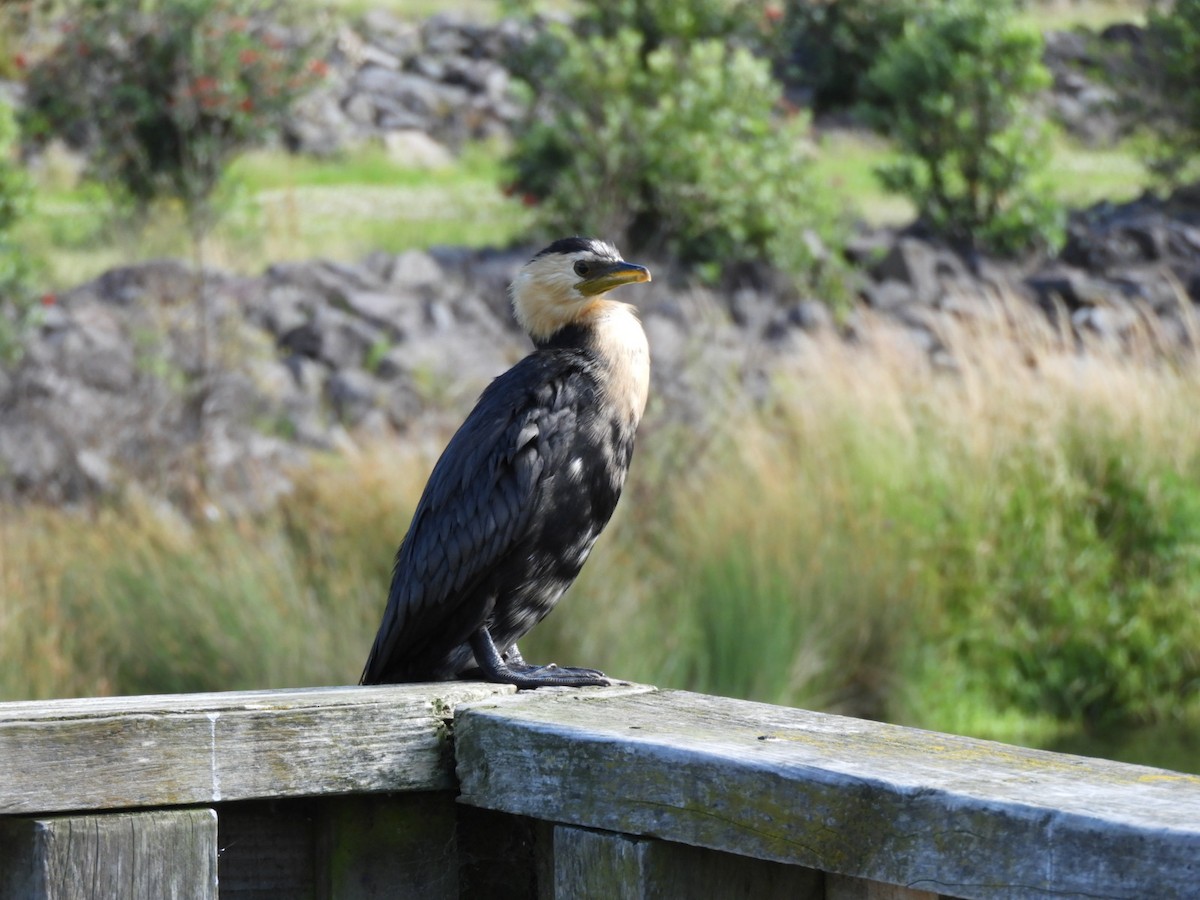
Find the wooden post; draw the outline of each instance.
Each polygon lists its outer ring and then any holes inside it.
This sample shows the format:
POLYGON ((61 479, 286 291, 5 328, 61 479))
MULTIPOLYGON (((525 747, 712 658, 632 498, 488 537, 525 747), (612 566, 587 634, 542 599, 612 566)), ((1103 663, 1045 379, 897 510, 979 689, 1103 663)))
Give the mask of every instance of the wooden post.
POLYGON ((825 900, 953 900, 945 895, 851 877, 830 874, 826 876, 826 889, 825 900))
POLYGON ((317 897, 341 900, 386 900, 403 896, 430 900, 458 900, 459 880, 454 797, 448 793, 417 793, 390 796, 366 796, 339 798, 323 802, 324 814, 319 832, 317 857, 324 862, 317 897))
POLYGON ((0 819, 0 896, 36 900, 110 900, 117 897, 204 900, 217 897, 217 819, 213 809, 182 810, 0 819))
POLYGON ((683 900, 700 896, 750 900, 821 900, 824 896, 822 873, 812 869, 738 856, 665 841, 635 838, 629 835, 557 825, 553 831, 554 900, 606 900, 612 898, 683 900))

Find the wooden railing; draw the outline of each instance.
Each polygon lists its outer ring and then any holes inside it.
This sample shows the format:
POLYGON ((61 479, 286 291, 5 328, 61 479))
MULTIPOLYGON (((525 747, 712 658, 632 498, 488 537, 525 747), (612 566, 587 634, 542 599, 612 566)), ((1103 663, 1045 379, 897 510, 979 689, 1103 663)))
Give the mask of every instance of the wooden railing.
POLYGON ((645 687, 522 692, 486 684, 458 683, 95 699, 0 704, 0 897, 7 898, 545 898, 788 898, 838 900, 915 900, 919 898, 1200 898, 1200 777, 1032 750, 817 713, 645 687))

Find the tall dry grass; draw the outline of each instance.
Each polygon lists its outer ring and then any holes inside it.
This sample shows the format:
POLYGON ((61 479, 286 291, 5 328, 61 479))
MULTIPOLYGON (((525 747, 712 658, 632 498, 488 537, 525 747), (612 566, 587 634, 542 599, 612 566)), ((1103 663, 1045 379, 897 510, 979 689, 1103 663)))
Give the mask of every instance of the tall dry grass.
POLYGON ((946 365, 931 364, 885 322, 866 322, 856 344, 828 338, 810 345, 778 380, 769 405, 734 417, 723 439, 682 473, 654 466, 661 449, 645 445, 631 484, 632 496, 667 495, 654 516, 623 514, 576 588, 574 601, 532 637, 529 653, 603 665, 628 677, 771 701, 804 704, 1010 738, 1051 723, 1162 719, 1194 707, 1200 683, 1200 421, 1194 410, 1200 376, 1193 364, 1165 356, 1162 336, 1149 324, 1121 347, 1079 343, 1015 301, 997 296, 987 317, 940 331, 946 365))
MULTIPOLYGON (((939 332, 946 350, 933 365, 884 322, 860 321, 856 342, 827 337, 806 342, 758 405, 732 404, 719 434, 705 439, 649 419, 619 514, 563 605, 521 645, 528 659, 599 667, 625 678, 1005 737, 1060 723, 1162 720, 1196 710, 1200 681, 1200 369, 1164 353, 1150 325, 1123 347, 1078 344, 1023 307, 998 297, 984 318, 939 332)), ((393 554, 434 454, 393 444, 297 473, 298 490, 276 510, 254 519, 193 524, 135 498, 88 514, 21 508, 0 515, 0 692, 5 698, 340 683, 356 679, 380 613, 393 554)))

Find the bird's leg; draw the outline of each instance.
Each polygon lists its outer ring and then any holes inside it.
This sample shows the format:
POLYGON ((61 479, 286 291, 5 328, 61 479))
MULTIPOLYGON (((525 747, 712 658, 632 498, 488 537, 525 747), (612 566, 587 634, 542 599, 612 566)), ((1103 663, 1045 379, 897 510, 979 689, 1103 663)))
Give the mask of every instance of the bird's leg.
POLYGON ((510 666, 522 666, 527 665, 516 644, 514 644, 502 655, 505 662, 510 666))
POLYGON ((530 689, 549 686, 607 686, 613 683, 604 673, 591 669, 562 667, 552 664, 541 666, 526 664, 514 646, 509 652, 508 662, 502 657, 485 625, 473 633, 469 641, 477 663, 485 679, 495 683, 513 684, 520 689, 530 689))

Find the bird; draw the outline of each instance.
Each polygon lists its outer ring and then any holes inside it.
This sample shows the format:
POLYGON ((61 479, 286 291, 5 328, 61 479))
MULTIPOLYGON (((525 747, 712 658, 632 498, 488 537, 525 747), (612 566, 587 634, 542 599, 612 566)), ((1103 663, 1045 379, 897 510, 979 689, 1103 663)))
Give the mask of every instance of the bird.
POLYGON ((535 350, 489 384, 436 463, 396 554, 385 612, 359 682, 365 685, 478 678, 523 689, 608 685, 613 682, 599 670, 526 663, 516 643, 550 612, 576 578, 617 505, 624 484, 649 389, 650 360, 647 339, 633 306, 610 298, 609 292, 623 285, 651 281, 649 269, 626 261, 610 242, 577 236, 558 239, 536 254, 518 271, 508 290, 515 318, 532 341, 535 350))

